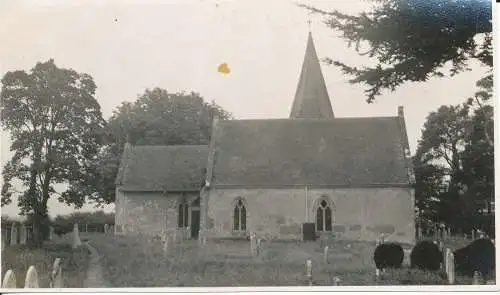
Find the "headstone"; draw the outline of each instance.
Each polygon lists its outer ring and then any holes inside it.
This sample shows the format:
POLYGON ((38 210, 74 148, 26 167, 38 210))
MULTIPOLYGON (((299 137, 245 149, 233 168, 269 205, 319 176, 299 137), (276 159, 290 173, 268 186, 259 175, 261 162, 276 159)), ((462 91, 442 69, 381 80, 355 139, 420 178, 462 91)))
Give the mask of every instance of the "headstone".
POLYGON ((450 284, 454 284, 455 282, 455 268, 454 255, 451 249, 447 248, 446 251, 446 264, 445 269, 447 276, 449 285, 450 284))
POLYGON ((405 249, 403 250, 404 252, 404 257, 403 264, 407 266, 410 266, 411 264, 411 257, 410 259, 411 253, 411 249, 405 249))
POLYGON ((447 230, 447 234, 448 238, 451 238, 451 228, 448 228, 447 230))
POLYGON ((250 247, 252 257, 257 255, 257 239, 256 234, 252 232, 250 235, 250 247))
POLYGON ((25 245, 27 241, 27 230, 26 226, 25 226, 21 224, 20 229, 20 243, 21 245, 25 245))
POLYGON ((324 249, 324 254, 323 252, 324 256, 324 263, 327 264, 328 264, 328 251, 329 247, 327 246, 325 246, 324 249))
POLYGON ((306 264, 306 275, 308 280, 309 286, 312 286, 312 261, 311 259, 307 259, 306 264))
POLYGON ((475 232, 474 228, 471 232, 472 239, 474 242, 475 238, 475 232))
POLYGON ((10 244, 13 245, 17 245, 18 233, 18 228, 16 223, 13 223, 11 226, 11 235, 10 244))
POLYGON ((51 241, 53 239, 54 235, 54 228, 53 226, 49 226, 49 231, 48 240, 51 241))
POLYGON ((15 275, 13 271, 9 269, 5 274, 3 278, 2 284, 2 288, 17 288, 17 285, 15 275))
POLYGON ((85 224, 85 232, 88 232, 88 224, 85 224))
POLYGON ((116 229, 115 225, 110 225, 109 229, 108 229, 110 233, 115 233, 115 227, 116 229))
POLYGON ((166 233, 162 233, 163 252, 164 256, 166 257, 168 255, 169 241, 167 233, 165 232, 166 233))
POLYGON ((473 281, 472 284, 475 285, 481 285, 482 280, 481 275, 479 271, 474 271, 473 277, 473 281))
POLYGON ((107 234, 109 230, 109 228, 108 224, 104 224, 104 233, 107 234))
POLYGON ((3 232, 1 232, 1 252, 3 253, 5 246, 5 236, 3 232))
POLYGON ((419 227, 418 226, 417 233, 417 239, 421 239, 422 237, 422 229, 419 227))
POLYGON ((257 251, 259 255, 262 251, 262 240, 261 238, 257 238, 257 251))
POLYGON ((28 269, 26 276, 24 289, 25 288, 39 288, 38 277, 37 272, 34 266, 32 264, 28 269))
POLYGON ((50 288, 62 288, 63 286, 62 273, 62 267, 61 260, 60 258, 56 258, 54 262, 51 275, 50 288))
POLYGON ((115 235, 121 235, 123 234, 123 230, 122 225, 114 225, 114 231, 115 235))
POLYGON ((340 286, 340 283, 341 281, 339 277, 334 277, 333 280, 333 285, 336 286, 340 286))
POLYGON ((76 223, 74 224, 73 235, 73 241, 72 246, 74 250, 76 248, 82 245, 79 235, 79 233, 78 224, 76 223))

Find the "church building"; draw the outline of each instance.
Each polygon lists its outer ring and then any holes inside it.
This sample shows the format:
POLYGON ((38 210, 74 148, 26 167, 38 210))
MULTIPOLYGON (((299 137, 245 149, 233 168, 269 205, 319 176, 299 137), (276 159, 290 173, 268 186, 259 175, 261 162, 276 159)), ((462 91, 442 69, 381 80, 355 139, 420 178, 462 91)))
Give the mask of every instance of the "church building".
POLYGON ((313 225, 317 236, 333 235, 337 239, 373 241, 383 235, 386 240, 413 244, 415 240, 414 179, 403 109, 399 107, 395 116, 346 118, 335 117, 311 34, 309 33, 304 61, 290 115, 288 119, 238 120, 214 120, 210 145, 156 146, 136 146, 126 145, 116 181, 116 213, 115 228, 120 234, 131 235, 137 233, 160 234, 164 232, 173 232, 184 237, 196 239, 201 234, 208 239, 246 237, 252 232, 267 239, 303 240, 305 224, 313 225))

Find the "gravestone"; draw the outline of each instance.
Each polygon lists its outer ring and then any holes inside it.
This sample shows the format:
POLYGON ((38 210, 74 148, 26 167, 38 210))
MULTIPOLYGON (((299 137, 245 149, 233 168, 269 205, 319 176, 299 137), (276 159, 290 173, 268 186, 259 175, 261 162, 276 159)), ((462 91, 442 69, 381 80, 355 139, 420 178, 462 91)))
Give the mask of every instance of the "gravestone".
POLYGON ((54 228, 53 226, 49 226, 49 232, 48 239, 50 242, 53 238, 54 234, 54 228))
POLYGON ((3 253, 5 246, 5 237, 4 232, 1 232, 1 252, 3 253))
POLYGON ((2 284, 2 288, 17 288, 17 285, 15 275, 13 271, 9 269, 5 274, 3 278, 2 284))
POLYGON ((474 228, 471 232, 472 239, 474 242, 475 238, 475 232, 474 228))
POLYGON ((412 249, 405 249, 403 250, 404 252, 404 257, 403 264, 407 266, 410 266, 411 264, 411 253, 412 249))
POLYGON ((479 271, 474 271, 472 285, 480 285, 482 284, 482 280, 481 275, 479 271))
POLYGON ((168 255, 169 237, 166 232, 163 232, 162 234, 161 241, 162 239, 163 248, 162 248, 164 256, 166 256, 168 255))
POLYGON ((32 264, 28 269, 26 276, 24 289, 25 288, 39 288, 38 277, 37 272, 34 266, 32 264))
POLYGON ((252 257, 256 256, 257 254, 257 239, 256 234, 252 232, 250 235, 250 249, 252 257))
POLYGON ((109 230, 109 228, 108 224, 104 224, 104 233, 107 234, 109 230))
POLYGON ((447 275, 449 285, 450 284, 454 284, 455 282, 455 268, 454 255, 451 249, 447 248, 446 251, 445 267, 445 271, 447 275))
POLYGON ((110 225, 109 230, 110 233, 115 233, 115 225, 110 225))
POLYGON ((123 235, 123 229, 121 225, 114 225, 114 231, 115 235, 123 235))
POLYGON ((56 258, 54 262, 51 275, 50 288, 62 288, 63 286, 62 273, 62 267, 61 260, 60 258, 56 258))
POLYGON ((312 286, 312 261, 311 259, 307 259, 306 262, 306 275, 308 280, 309 286, 312 286))
POLYGON ((73 241, 72 246, 74 250, 82 244, 80 239, 78 225, 77 223, 74 224, 73 233, 73 241))
POLYGON ((340 283, 341 281, 339 277, 334 277, 333 280, 333 285, 336 286, 340 286, 340 283))
POLYGON ((13 245, 17 245, 18 235, 18 228, 16 223, 13 223, 11 226, 11 235, 10 244, 13 245))
POLYGON ((328 264, 328 251, 329 247, 327 246, 325 246, 324 249, 323 253, 324 257, 324 263, 327 264, 328 264))
POLYGON ((21 224, 20 229, 20 243, 21 245, 25 245, 27 241, 27 230, 26 226, 25 226, 21 224))

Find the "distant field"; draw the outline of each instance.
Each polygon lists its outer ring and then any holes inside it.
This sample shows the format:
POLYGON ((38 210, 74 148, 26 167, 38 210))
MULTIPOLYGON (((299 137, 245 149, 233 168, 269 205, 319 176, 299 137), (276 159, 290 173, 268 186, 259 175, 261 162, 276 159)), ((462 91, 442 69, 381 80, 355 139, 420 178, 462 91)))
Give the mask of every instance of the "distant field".
POLYGON ((83 282, 85 278, 85 273, 88 261, 88 251, 83 246, 75 250, 71 249, 71 245, 61 240, 56 243, 51 243, 47 242, 41 249, 34 249, 24 245, 7 246, 3 251, 1 265, 1 275, 3 280, 6 271, 10 269, 15 273, 18 288, 23 288, 27 270, 29 266, 34 265, 37 271, 39 280, 39 284, 41 288, 48 288, 50 280, 49 276, 54 260, 58 257, 62 259, 63 267, 62 271, 64 287, 73 288, 79 288, 83 287, 83 282))
MULTIPOLYGON (((89 237, 91 243, 104 257, 102 261, 105 279, 112 287, 140 287, 195 286, 207 287, 212 286, 302 286, 307 285, 305 270, 305 260, 311 258, 313 262, 313 277, 314 285, 328 286, 333 284, 335 277, 339 277, 342 285, 427 285, 448 284, 442 272, 431 273, 405 268, 385 274, 377 283, 375 279, 375 268, 372 258, 375 243, 337 241, 329 247, 329 264, 323 263, 323 249, 319 242, 311 243, 266 243, 259 259, 255 261, 251 259, 237 258, 223 254, 226 250, 230 252, 236 250, 230 248, 245 248, 245 242, 220 245, 209 244, 200 249, 196 241, 189 241, 172 249, 167 258, 163 256, 161 243, 148 242, 148 238, 121 237, 96 235, 89 237)), ((456 284, 470 284, 472 279, 459 277, 456 284)))

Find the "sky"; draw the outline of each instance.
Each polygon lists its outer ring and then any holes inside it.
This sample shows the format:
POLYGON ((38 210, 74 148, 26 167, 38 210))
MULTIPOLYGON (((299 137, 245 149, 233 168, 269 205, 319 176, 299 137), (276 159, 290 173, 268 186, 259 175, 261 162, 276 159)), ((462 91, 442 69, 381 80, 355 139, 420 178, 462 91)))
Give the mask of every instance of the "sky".
MULTIPOLYGON (((79 72, 90 74, 97 84, 96 98, 101 105, 104 118, 109 118, 116 107, 125 101, 134 101, 146 88, 159 87, 172 91, 199 92, 208 101, 214 101, 233 114, 236 119, 287 118, 292 104, 306 47, 307 35, 311 29, 319 58, 327 57, 357 66, 372 65, 373 61, 365 57, 361 57, 339 37, 339 33, 326 27, 318 15, 309 16, 305 9, 297 7, 295 3, 307 4, 326 10, 336 9, 346 13, 356 13, 369 9, 369 2, 360 0, 305 1, 275 0, 195 0, 139 1, 125 0, 115 1, 77 0, 25 1, 0 1, 0 76, 11 70, 29 70, 38 62, 54 58, 57 67, 71 68, 79 72), (217 69, 221 63, 227 63, 231 71, 229 75, 220 74, 217 69)), ((399 104, 404 107, 410 149, 414 154, 426 116, 440 106, 461 103, 476 91, 475 82, 484 75, 487 69, 473 64, 472 70, 451 78, 434 79, 424 83, 409 83, 393 92, 384 93, 374 104, 367 104, 363 85, 352 85, 337 67, 321 65, 335 115, 340 117, 396 116, 399 104)), ((11 158, 9 136, 5 131, 1 134, 1 167, 11 158)), ((71 208, 51 199, 49 203, 49 215, 73 213, 71 208)), ((12 204, 1 209, 2 214, 17 216, 16 200, 12 204)), ((108 212, 114 210, 111 204, 104 209, 108 212)), ((84 206, 83 211, 92 210, 93 206, 84 206)))

